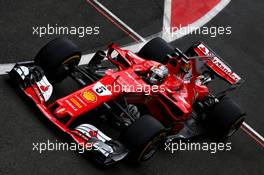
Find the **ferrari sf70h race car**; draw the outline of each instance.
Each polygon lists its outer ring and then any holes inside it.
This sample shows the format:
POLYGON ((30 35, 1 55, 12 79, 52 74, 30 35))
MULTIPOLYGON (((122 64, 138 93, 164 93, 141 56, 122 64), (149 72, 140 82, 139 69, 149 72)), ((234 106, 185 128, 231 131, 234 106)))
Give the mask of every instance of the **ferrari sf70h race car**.
POLYGON ((10 76, 25 94, 53 124, 66 133, 79 145, 91 144, 93 148, 90 152, 94 160, 104 165, 110 165, 127 157, 136 162, 140 162, 150 159, 158 149, 160 145, 175 139, 188 139, 205 133, 213 139, 222 140, 229 138, 239 129, 245 118, 245 112, 226 94, 240 85, 244 80, 232 70, 230 66, 203 43, 199 42, 193 45, 185 52, 173 47, 161 38, 155 38, 146 43, 137 53, 122 49, 115 44, 109 44, 107 51, 98 50, 91 59, 89 63, 84 65, 79 65, 81 53, 76 45, 67 38, 59 38, 50 42, 41 49, 32 61, 21 63, 17 63, 9 73, 10 76), (59 98, 55 98, 56 94, 54 89, 66 79, 70 79, 78 85, 78 89, 59 98), (224 80, 229 86, 220 92, 214 93, 210 90, 208 85, 215 77, 224 80))

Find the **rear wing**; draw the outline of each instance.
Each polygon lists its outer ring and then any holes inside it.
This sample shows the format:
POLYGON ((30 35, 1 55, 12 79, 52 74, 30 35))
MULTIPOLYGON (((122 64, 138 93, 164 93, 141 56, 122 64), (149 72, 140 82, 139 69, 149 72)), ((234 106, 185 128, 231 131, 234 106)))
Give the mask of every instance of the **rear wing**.
POLYGON ((206 66, 214 72, 221 78, 228 82, 228 83, 232 85, 236 85, 241 84, 244 80, 236 73, 233 70, 228 64, 217 55, 207 46, 204 43, 200 42, 193 48, 196 53, 198 54, 198 56, 202 58, 203 56, 207 58, 205 62, 206 66))

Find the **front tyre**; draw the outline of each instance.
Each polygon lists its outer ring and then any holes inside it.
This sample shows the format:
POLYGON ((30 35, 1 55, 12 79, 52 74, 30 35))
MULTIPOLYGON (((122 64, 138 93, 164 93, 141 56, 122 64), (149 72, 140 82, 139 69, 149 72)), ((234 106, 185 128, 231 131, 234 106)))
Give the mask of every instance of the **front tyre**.
POLYGON ((37 54, 34 60, 35 64, 39 66, 43 69, 45 74, 49 80, 53 83, 56 83, 62 81, 68 74, 74 66, 78 65, 79 62, 81 57, 81 53, 77 45, 70 40, 66 38, 58 38, 51 41, 42 48, 37 54))

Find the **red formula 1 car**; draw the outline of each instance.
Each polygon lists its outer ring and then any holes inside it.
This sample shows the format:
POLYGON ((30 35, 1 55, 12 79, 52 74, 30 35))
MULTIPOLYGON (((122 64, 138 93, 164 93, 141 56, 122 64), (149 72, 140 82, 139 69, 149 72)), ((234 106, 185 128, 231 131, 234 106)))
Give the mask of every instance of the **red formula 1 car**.
POLYGON ((108 165, 129 157, 137 162, 141 162, 152 157, 161 143, 173 139, 188 138, 205 133, 216 139, 225 139, 231 136, 240 126, 244 120, 245 114, 235 102, 224 94, 240 85, 243 81, 229 66, 202 42, 194 45, 184 53, 177 48, 175 49, 159 37, 150 41, 137 53, 122 49, 114 44, 109 45, 107 53, 98 50, 87 65, 78 65, 81 55, 77 46, 69 40, 61 37, 52 41, 43 47, 32 62, 17 63, 9 73, 10 77, 19 85, 22 90, 36 105, 45 116, 60 129, 69 135, 79 144, 92 143, 92 157, 101 164, 108 165), (56 84, 63 82, 66 77, 72 78, 79 86, 77 90, 57 99, 55 91, 56 84), (219 93, 212 93, 207 84, 216 76, 227 82, 231 86, 219 93))

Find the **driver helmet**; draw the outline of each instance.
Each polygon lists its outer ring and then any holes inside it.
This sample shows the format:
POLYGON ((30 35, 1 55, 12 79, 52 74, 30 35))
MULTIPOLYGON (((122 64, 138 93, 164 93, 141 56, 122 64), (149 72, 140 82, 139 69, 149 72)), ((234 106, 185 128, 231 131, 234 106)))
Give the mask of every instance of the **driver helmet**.
POLYGON ((168 73, 168 69, 165 65, 161 64, 160 63, 157 67, 157 65, 152 67, 150 70, 149 74, 148 75, 148 79, 150 84, 161 84, 166 77, 167 77, 168 73))

